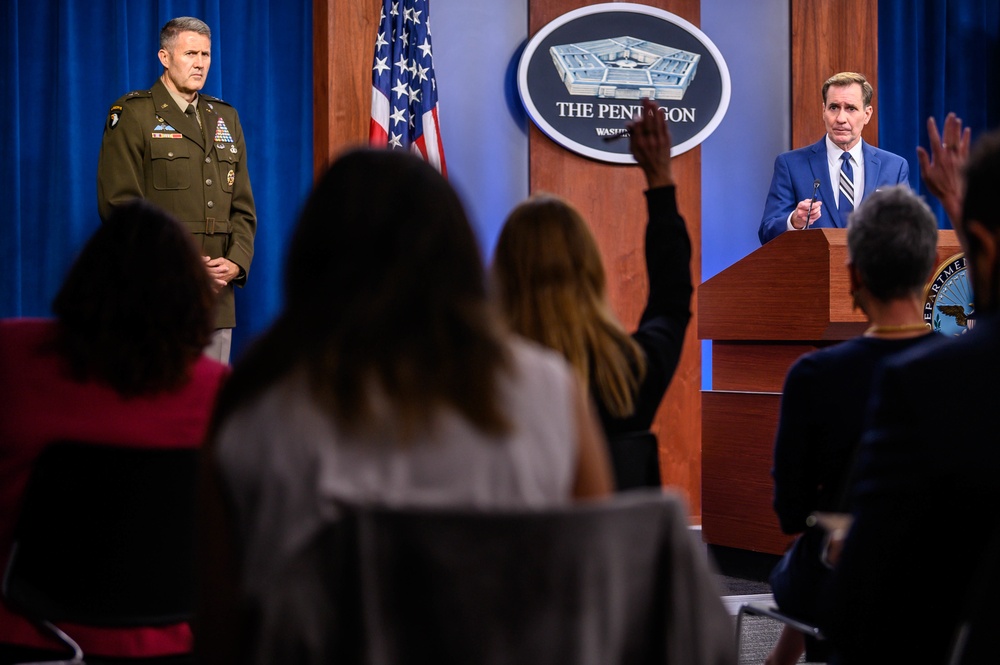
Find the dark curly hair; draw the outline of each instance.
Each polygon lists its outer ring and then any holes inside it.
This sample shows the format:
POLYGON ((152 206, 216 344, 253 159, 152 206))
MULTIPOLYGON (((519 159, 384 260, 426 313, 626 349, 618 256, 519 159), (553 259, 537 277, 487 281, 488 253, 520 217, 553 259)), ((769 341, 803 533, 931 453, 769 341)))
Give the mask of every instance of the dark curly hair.
POLYGON ((187 380, 192 363, 200 356, 212 333, 214 296, 207 270, 189 232, 164 211, 140 199, 115 208, 105 223, 93 234, 74 263, 52 305, 57 321, 55 349, 67 362, 71 374, 76 380, 107 383, 122 396, 152 394, 177 388, 187 380))

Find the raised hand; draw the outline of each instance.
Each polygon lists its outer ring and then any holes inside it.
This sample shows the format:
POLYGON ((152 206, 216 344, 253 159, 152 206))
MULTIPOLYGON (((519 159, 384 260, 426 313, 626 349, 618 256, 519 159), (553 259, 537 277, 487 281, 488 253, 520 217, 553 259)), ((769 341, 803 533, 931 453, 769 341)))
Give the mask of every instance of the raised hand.
POLYGON ((672 144, 665 117, 656 103, 648 99, 642 99, 642 112, 627 123, 630 150, 646 176, 648 187, 653 188, 675 184, 672 173, 670 152, 672 144))
POLYGON ((927 125, 930 148, 930 153, 921 146, 916 147, 922 180, 930 191, 941 201, 953 225, 960 221, 962 203, 964 195, 964 180, 962 172, 968 157, 971 141, 971 130, 967 127, 963 129, 961 119, 954 113, 949 113, 945 119, 943 133, 939 135, 934 117, 928 117, 927 125))

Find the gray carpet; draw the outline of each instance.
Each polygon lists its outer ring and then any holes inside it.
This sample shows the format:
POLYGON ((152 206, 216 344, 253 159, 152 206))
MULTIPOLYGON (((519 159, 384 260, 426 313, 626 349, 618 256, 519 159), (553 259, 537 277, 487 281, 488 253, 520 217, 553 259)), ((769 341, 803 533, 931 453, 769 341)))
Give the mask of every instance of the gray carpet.
MULTIPOLYGON (((777 640, 782 628, 782 624, 767 617, 745 616, 742 625, 738 665, 761 665, 777 640)), ((806 663, 804 656, 798 662, 806 663)), ((734 618, 734 632, 735 630, 735 616, 734 618)))
MULTIPOLYGON (((736 629, 736 615, 742 603, 749 602, 763 604, 773 604, 770 585, 767 580, 771 570, 780 557, 772 555, 710 545, 707 549, 719 572, 719 582, 724 594, 723 601, 733 617, 734 637, 736 629)), ((761 665, 780 635, 783 625, 779 622, 766 617, 745 616, 741 627, 739 665, 761 665)), ((806 663, 804 656, 799 662, 806 663)))

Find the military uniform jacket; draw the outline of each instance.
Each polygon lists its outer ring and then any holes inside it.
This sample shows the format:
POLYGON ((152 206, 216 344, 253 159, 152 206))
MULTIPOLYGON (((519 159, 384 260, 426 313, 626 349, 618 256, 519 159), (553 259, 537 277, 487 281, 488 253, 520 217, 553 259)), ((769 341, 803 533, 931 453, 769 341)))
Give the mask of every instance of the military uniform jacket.
POLYGON ((225 257, 243 270, 219 295, 216 317, 216 328, 229 328, 235 325, 233 284, 243 286, 250 268, 256 225, 255 209, 247 165, 244 137, 236 110, 224 101, 202 94, 199 99, 198 110, 204 130, 193 115, 188 117, 176 104, 160 78, 149 91, 130 92, 113 104, 105 127, 98 165, 98 207, 101 218, 106 219, 113 208, 140 196, 172 214, 194 234, 203 254, 212 258, 225 257))

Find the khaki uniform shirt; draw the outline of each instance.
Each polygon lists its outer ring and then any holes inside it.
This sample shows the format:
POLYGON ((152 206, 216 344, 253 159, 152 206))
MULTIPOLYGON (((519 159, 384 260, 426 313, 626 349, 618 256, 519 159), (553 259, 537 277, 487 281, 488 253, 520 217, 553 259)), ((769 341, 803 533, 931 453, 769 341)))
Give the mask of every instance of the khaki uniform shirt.
POLYGON ((241 274, 220 292, 216 316, 216 328, 232 328, 235 324, 233 285, 244 286, 253 255, 256 217, 248 170, 243 133, 236 110, 224 101, 201 94, 197 110, 202 122, 181 110, 159 78, 150 90, 131 92, 115 102, 110 110, 103 137, 98 166, 98 207, 101 218, 106 220, 113 207, 138 197, 146 199, 172 214, 194 234, 203 254, 212 258, 224 257, 241 267, 241 274))

